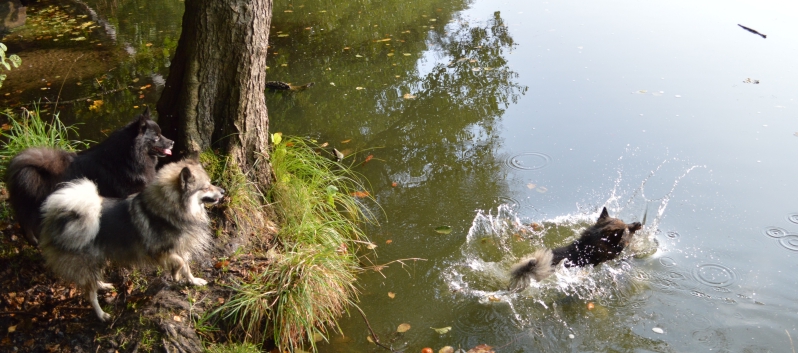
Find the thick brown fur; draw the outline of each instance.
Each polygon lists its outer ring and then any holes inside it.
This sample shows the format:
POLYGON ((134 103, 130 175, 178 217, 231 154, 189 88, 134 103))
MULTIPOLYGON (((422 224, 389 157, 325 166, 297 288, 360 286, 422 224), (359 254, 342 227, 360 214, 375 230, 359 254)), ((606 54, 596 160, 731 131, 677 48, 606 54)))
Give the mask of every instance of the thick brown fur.
POLYGON ((106 321, 111 317, 101 309, 97 300, 97 290, 112 287, 102 281, 102 272, 108 262, 127 267, 159 265, 169 270, 176 281, 184 277, 190 285, 205 285, 207 281, 193 276, 188 265, 191 257, 205 255, 211 240, 208 215, 203 204, 216 204, 222 199, 224 191, 210 183, 209 177, 197 161, 181 161, 164 166, 158 173, 154 181, 136 196, 125 199, 110 199, 101 197, 97 191, 96 185, 87 179, 79 179, 68 183, 48 197, 42 207, 43 217, 40 247, 47 266, 61 278, 76 283, 87 297, 101 321, 106 321))
POLYGON ((596 265, 617 258, 631 240, 634 233, 642 228, 641 223, 637 222, 628 224, 616 218, 610 217, 605 206, 596 223, 584 231, 577 240, 568 245, 550 250, 548 249, 536 251, 533 255, 522 260, 511 268, 511 278, 509 290, 514 291, 520 291, 524 289, 530 284, 532 279, 540 281, 553 274, 555 266, 564 261, 564 267, 582 267, 590 265, 596 265))
POLYGON ((101 196, 120 198, 139 192, 155 178, 157 158, 170 154, 174 142, 162 136, 159 126, 150 119, 149 108, 129 124, 111 134, 105 141, 77 154, 56 149, 39 147, 26 149, 12 159, 7 170, 6 176, 10 202, 27 240, 33 245, 37 244, 41 216, 39 209, 47 196, 57 189, 59 183, 85 177, 96 183, 101 196))

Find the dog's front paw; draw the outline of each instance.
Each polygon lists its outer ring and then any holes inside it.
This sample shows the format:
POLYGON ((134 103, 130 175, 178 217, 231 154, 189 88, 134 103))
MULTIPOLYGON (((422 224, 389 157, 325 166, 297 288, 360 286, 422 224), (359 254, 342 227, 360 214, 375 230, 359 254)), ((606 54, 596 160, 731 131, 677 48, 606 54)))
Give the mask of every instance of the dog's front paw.
POLYGON ((208 283, 206 280, 199 278, 194 278, 190 280, 190 283, 195 286, 203 286, 207 284, 208 283))
POLYGON ((110 319, 111 321, 111 315, 103 311, 101 311, 97 313, 99 319, 103 322, 108 322, 110 319))

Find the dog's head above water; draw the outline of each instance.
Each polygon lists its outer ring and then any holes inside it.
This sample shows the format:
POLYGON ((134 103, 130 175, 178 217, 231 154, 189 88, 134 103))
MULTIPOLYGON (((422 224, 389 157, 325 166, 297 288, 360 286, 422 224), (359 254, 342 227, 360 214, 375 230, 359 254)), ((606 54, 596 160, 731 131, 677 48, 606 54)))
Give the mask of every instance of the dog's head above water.
POLYGON ((642 228, 642 224, 638 222, 628 224, 621 220, 616 218, 610 217, 605 206, 602 211, 595 225, 590 228, 584 233, 600 237, 601 241, 614 248, 621 250, 627 246, 631 240, 634 233, 642 228))

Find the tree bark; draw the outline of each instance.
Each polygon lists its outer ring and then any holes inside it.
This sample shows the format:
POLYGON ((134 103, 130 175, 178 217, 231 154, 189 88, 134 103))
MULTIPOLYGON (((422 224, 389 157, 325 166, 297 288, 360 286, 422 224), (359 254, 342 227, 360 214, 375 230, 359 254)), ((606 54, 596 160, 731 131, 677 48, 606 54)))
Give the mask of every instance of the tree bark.
POLYGON ((268 118, 264 92, 266 80, 266 60, 272 8, 272 0, 186 0, 181 35, 165 86, 157 105, 159 120, 164 135, 176 141, 176 149, 184 156, 204 151, 210 148, 233 157, 238 166, 262 188, 267 188, 270 183, 270 168, 268 162, 268 118))

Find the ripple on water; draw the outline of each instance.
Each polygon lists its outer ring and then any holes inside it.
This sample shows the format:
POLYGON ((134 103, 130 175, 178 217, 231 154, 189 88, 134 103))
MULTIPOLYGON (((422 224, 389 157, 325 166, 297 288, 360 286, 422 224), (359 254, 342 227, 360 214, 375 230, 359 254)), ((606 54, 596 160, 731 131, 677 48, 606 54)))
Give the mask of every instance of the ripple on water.
POLYGON ((736 273, 731 269, 722 265, 709 263, 711 264, 707 264, 701 265, 695 268, 693 272, 693 277, 699 282, 712 287, 725 287, 735 282, 736 278, 736 273))
POLYGON ((666 237, 667 237, 670 239, 675 239, 680 237, 680 235, 678 232, 674 231, 669 231, 666 233, 666 237))
POLYGON ((772 226, 764 229, 764 234, 770 237, 775 238, 781 238, 786 236, 789 235, 788 231, 784 229, 779 227, 772 226))
POLYGON ((659 260, 660 264, 664 266, 665 267, 672 267, 676 265, 676 261, 671 258, 666 256, 665 257, 661 257, 659 260))
POLYGON ((779 237, 779 241, 780 245, 789 250, 794 251, 798 251, 798 235, 787 235, 780 238, 779 237))
POLYGON ((548 165, 551 159, 548 155, 536 152, 525 152, 510 157, 505 161, 506 165, 513 169, 526 171, 542 169, 548 165))
POLYGON ((792 222, 793 223, 798 224, 798 213, 794 213, 787 216, 788 221, 792 222))

